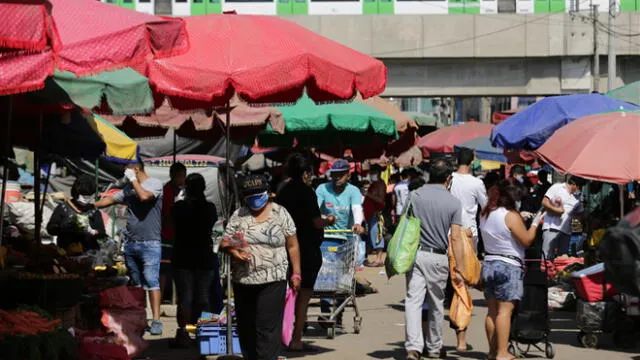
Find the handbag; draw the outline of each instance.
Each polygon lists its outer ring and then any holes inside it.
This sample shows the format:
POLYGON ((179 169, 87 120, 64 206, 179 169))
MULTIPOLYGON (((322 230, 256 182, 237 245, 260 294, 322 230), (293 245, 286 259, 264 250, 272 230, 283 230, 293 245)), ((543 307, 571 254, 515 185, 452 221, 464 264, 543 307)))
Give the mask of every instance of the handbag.
POLYGON ((407 211, 401 217, 397 227, 388 245, 385 266, 386 273, 389 278, 395 275, 404 274, 408 272, 412 267, 415 261, 420 239, 420 220, 413 216, 412 207, 412 200, 410 196, 407 211))
POLYGON ((288 288, 286 294, 284 311, 283 318, 282 333, 281 340, 284 345, 288 347, 292 339, 293 332, 294 328, 295 316, 295 309, 297 294, 292 288, 288 288))

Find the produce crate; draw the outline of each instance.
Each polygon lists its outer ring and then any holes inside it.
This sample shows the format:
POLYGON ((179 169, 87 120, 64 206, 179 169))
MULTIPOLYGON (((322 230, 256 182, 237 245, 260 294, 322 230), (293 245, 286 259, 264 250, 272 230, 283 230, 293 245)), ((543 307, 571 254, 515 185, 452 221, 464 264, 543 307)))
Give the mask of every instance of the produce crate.
POLYGON ((580 298, 588 302, 598 302, 604 299, 610 298, 618 293, 610 283, 603 284, 604 280, 604 264, 602 263, 573 273, 572 275, 574 279, 576 290, 580 298))
MULTIPOLYGON (((196 337, 199 346, 201 355, 220 355, 227 354, 227 325, 209 324, 204 325, 202 324, 197 326, 196 337)), ((241 349, 237 329, 234 325, 232 333, 233 335, 233 354, 241 354, 241 349)))

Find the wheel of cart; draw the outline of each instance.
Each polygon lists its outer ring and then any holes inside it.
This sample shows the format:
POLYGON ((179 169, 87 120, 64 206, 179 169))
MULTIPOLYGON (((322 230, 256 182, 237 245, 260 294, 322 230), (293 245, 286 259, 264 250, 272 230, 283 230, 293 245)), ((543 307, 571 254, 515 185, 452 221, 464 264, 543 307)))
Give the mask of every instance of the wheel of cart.
POLYGON ((597 334, 593 332, 581 331, 578 335, 578 341, 583 347, 588 348, 597 348, 599 339, 597 334))
POLYGON ((327 338, 333 339, 337 332, 337 320, 347 307, 353 308, 355 313, 353 332, 359 334, 362 328, 362 320, 357 303, 355 291, 356 287, 355 277, 359 237, 350 230, 326 230, 321 248, 323 263, 319 272, 314 288, 313 298, 331 301, 332 307, 331 313, 308 314, 309 319, 317 316, 317 322, 327 329, 327 338))

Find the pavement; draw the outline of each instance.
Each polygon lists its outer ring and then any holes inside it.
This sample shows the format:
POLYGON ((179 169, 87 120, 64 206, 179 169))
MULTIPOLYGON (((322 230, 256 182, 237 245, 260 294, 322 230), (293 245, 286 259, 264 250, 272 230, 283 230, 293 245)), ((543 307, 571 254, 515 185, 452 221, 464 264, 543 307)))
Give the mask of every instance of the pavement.
MULTIPOLYGON (((379 292, 357 299, 363 320, 361 334, 353 334, 353 310, 347 309, 344 318, 344 331, 339 331, 334 340, 329 340, 321 330, 312 330, 303 340, 318 348, 318 352, 304 355, 298 354, 288 354, 288 359, 301 358, 317 360, 378 359, 389 359, 404 360, 406 355, 403 348, 404 340, 404 309, 403 302, 405 287, 404 277, 397 276, 389 280, 380 269, 369 268, 357 275, 370 281, 379 292)), ((610 335, 601 335, 599 349, 587 349, 580 347, 577 341, 578 331, 575 324, 575 314, 571 312, 551 312, 551 339, 556 354, 555 359, 605 360, 640 360, 640 348, 620 350, 615 348, 610 335)), ((445 323, 445 347, 449 359, 484 359, 488 350, 484 327, 484 317, 486 313, 486 304, 480 292, 474 291, 474 313, 468 333, 468 342, 475 348, 470 352, 458 355, 455 351, 455 334, 445 323)), ((145 336, 151 346, 141 357, 151 360, 166 360, 199 359, 198 349, 169 349, 168 340, 174 335, 176 327, 175 318, 164 316, 165 331, 162 337, 145 336)), ((544 353, 533 352, 526 358, 544 358, 544 353)), ((165 312, 170 314, 175 313, 175 307, 166 307, 165 312)), ((225 357, 207 357, 211 360, 221 360, 225 357)))

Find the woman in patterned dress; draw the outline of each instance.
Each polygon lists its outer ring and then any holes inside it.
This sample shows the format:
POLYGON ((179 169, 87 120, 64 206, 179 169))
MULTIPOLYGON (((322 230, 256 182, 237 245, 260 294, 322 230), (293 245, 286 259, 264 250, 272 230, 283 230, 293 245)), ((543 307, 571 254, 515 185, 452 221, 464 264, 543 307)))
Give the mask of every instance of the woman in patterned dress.
POLYGON ((297 292, 301 283, 300 256, 294 221, 285 208, 275 203, 269 202, 269 187, 265 177, 253 175, 244 179, 240 185, 245 204, 232 215, 225 231, 225 237, 221 243, 221 249, 232 256, 232 277, 239 336, 244 360, 274 360, 282 350, 281 344, 282 324, 287 283, 297 292), (288 273, 290 259, 292 274, 288 273))

